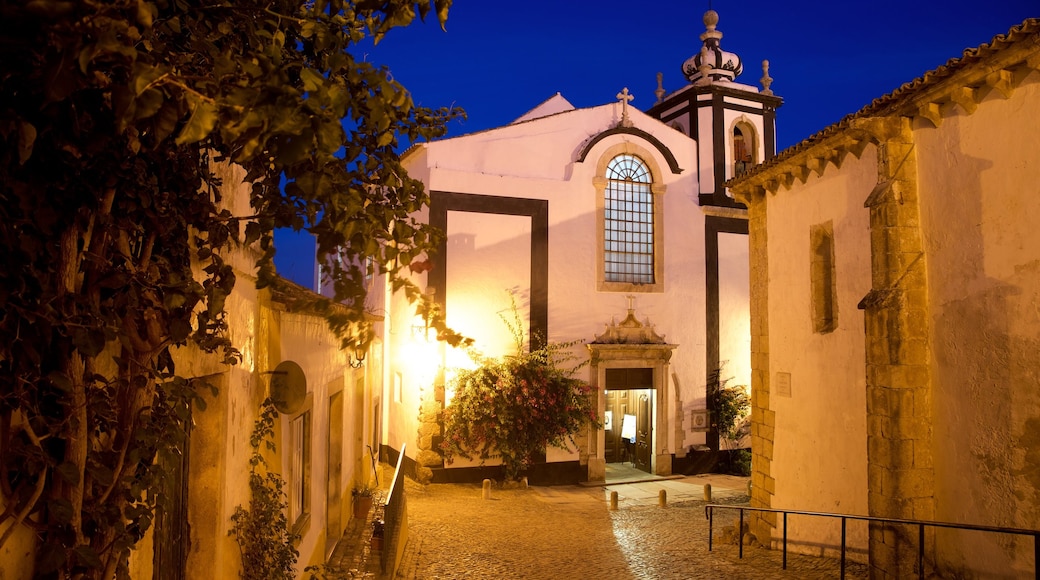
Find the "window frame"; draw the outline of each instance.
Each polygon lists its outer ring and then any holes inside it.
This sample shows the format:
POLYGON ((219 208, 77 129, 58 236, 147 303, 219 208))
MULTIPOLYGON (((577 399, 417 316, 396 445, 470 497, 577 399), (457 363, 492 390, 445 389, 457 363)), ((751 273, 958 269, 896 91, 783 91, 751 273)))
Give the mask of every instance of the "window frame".
POLYGON ((838 326, 838 298, 837 293, 835 241, 833 222, 829 221, 810 227, 810 245, 809 249, 810 267, 810 306, 813 332, 817 334, 827 334, 835 331, 838 326))
POLYGON ((314 424, 312 394, 308 393, 302 409, 297 413, 287 418, 285 424, 286 434, 285 438, 287 454, 286 458, 288 465, 286 482, 287 486, 287 513, 290 529, 301 538, 309 525, 312 508, 312 496, 311 483, 313 459, 313 430, 314 424), (301 422, 299 434, 297 432, 297 422, 301 422))
POLYGON ((664 195, 666 188, 659 177, 663 174, 657 160, 650 151, 632 142, 622 142, 607 148, 599 158, 593 182, 596 193, 597 229, 596 254, 597 290, 607 292, 626 292, 631 293, 664 292, 664 195), (607 175, 607 169, 613 159, 622 155, 630 155, 639 159, 646 166, 650 180, 648 184, 653 208, 652 236, 653 283, 639 283, 624 281, 609 281, 606 275, 606 195, 609 182, 607 175))

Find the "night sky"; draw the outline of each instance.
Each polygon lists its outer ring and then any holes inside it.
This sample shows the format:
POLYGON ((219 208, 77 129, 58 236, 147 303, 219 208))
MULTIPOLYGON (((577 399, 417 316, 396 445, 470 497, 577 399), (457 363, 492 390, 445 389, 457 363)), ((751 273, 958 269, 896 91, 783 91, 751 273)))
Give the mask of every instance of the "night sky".
MULTIPOLYGON (((680 64, 700 50, 707 1, 675 0, 532 0, 525 2, 455 0, 444 33, 433 19, 391 32, 378 46, 363 46, 358 56, 389 67, 392 76, 410 90, 416 103, 430 107, 454 106, 464 108, 469 118, 448 128, 450 137, 508 124, 558 91, 578 109, 611 102, 624 86, 636 97, 631 105, 644 110, 655 104, 656 74, 662 71, 664 87, 669 93, 685 85, 680 64)), ((778 150, 785 149, 912 80, 1021 23, 1025 18, 1040 17, 1038 0, 993 0, 984 3, 959 0, 881 0, 868 3, 837 0, 736 1, 716 0, 710 6, 720 14, 721 48, 742 57, 744 72, 735 81, 759 86, 762 60, 769 60, 773 92, 785 100, 777 115, 778 150)), ((278 273, 307 287, 313 278, 313 243, 306 235, 276 234, 278 273)))

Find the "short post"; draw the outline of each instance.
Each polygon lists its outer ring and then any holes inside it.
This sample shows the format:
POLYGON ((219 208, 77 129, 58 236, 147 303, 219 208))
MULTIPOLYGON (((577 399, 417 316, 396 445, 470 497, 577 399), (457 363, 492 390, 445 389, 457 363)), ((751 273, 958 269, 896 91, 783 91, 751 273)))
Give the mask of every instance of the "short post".
POLYGON ((704 501, 708 502, 712 501, 712 488, 710 483, 705 483, 703 487, 704 501))
POLYGON ((750 496, 752 495, 752 481, 749 479, 747 482, 747 495, 750 496))
POLYGON ((664 488, 659 491, 659 499, 658 503, 659 507, 667 507, 667 492, 664 488))
POLYGON ((491 490, 491 479, 484 479, 482 486, 482 499, 486 500, 490 500, 491 490))
POLYGON ((610 510, 615 511, 618 509, 618 491, 611 491, 610 498, 610 510))

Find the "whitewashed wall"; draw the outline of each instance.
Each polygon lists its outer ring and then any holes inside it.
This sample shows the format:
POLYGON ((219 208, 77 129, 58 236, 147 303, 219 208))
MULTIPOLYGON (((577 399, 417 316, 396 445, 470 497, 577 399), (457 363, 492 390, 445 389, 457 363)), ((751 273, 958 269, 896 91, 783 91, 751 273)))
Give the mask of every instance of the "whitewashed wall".
MULTIPOLYGON (((590 138, 617 125, 622 113, 619 104, 570 111, 479 133, 427 144, 405 157, 409 174, 424 180, 430 191, 439 191, 549 200, 549 341, 593 340, 613 318, 619 322, 627 314, 627 292, 597 292, 597 237, 596 190, 593 185, 598 161, 611 146, 628 141, 641 147, 659 171, 653 178, 664 185, 664 293, 635 293, 635 309, 639 320, 649 319, 668 342, 678 344, 669 372, 679 377, 679 400, 688 403, 703 398, 705 374, 704 219, 697 202, 696 143, 681 133, 629 107, 629 115, 636 127, 655 136, 673 153, 683 171, 677 175, 670 172, 666 159, 649 142, 632 135, 613 135, 593 145, 583 163, 576 162, 579 151, 590 138)), ((449 252, 466 251, 481 256, 480 266, 456 265, 454 252, 448 267, 448 318, 464 333, 483 338, 477 346, 489 354, 509 353, 513 346, 497 314, 509 309, 508 288, 529 289, 529 219, 468 215, 449 212, 449 252), (456 313, 464 301, 468 309, 478 306, 476 315, 456 313)), ((681 441, 672 436, 673 424, 665 434, 669 453, 704 441, 704 434, 686 432, 681 441)), ((410 433, 391 428, 391 439, 414 440, 414 422, 410 433)), ((575 453, 553 452, 552 459, 576 459, 575 453)))
MULTIPOLYGON (((770 404, 776 415, 772 472, 776 485, 773 508, 867 514, 867 469, 864 326, 863 313, 856 308, 859 300, 871 289, 869 215, 862 205, 877 181, 876 150, 870 145, 858 160, 849 154, 839 171, 832 166, 820 177, 813 173, 804 185, 796 181, 791 189, 768 195, 769 334, 770 404), (833 223, 838 326, 828 334, 814 334, 810 290, 810 227, 829 221, 833 223), (781 373, 790 374, 789 395, 779 390, 781 373)), ((788 538, 796 550, 818 554, 819 545, 840 546, 840 529, 833 522, 815 518, 791 518, 788 538)), ((847 545, 857 558, 864 559, 867 543, 866 526, 850 525, 847 545)))

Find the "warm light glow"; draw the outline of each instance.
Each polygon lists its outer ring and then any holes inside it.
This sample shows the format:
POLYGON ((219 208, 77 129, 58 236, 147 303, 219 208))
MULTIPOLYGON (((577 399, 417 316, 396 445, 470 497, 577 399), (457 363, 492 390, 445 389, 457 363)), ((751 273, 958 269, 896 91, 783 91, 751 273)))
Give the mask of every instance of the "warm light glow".
POLYGON ((455 393, 453 386, 454 380, 458 373, 463 370, 473 370, 480 364, 472 358, 466 349, 456 348, 447 348, 445 366, 445 406, 450 405, 455 393))

